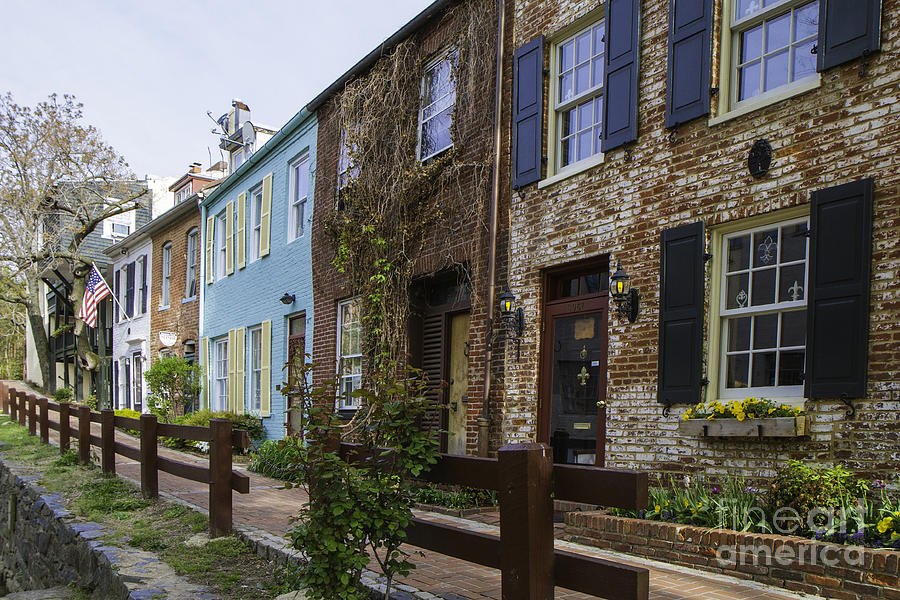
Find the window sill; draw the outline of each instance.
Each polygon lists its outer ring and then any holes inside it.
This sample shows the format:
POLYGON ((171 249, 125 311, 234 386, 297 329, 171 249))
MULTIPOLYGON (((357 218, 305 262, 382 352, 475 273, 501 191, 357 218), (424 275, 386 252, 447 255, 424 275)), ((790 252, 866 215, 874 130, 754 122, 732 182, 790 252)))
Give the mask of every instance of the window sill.
POLYGON ((589 158, 583 160, 557 173, 538 182, 537 189, 542 189, 584 172, 601 164, 604 162, 604 154, 600 153, 589 158))
POLYGON ((793 417, 776 417, 748 418, 741 421, 735 418, 703 419, 690 419, 680 421, 678 429, 680 434, 689 436, 710 437, 726 437, 759 438, 766 437, 785 438, 800 437, 808 435, 809 424, 807 414, 793 417))
POLYGON ((166 306, 159 306, 157 310, 160 312, 166 310, 167 310, 171 307, 168 305, 164 305, 166 306))
POLYGON ((714 126, 761 109, 818 88, 821 86, 821 74, 817 73, 815 77, 806 82, 793 86, 788 89, 760 99, 747 101, 729 111, 708 120, 708 126, 714 126))
POLYGON ((193 296, 191 297, 182 299, 181 303, 183 304, 196 301, 197 300, 197 296, 193 296))

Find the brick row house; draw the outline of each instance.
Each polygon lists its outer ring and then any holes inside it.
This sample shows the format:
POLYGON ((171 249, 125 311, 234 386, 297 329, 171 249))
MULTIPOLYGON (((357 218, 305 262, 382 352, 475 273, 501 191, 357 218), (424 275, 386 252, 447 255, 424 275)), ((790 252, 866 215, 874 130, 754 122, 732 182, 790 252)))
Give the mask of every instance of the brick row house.
POLYGON ((897 63, 899 1, 613 0, 589 3, 516 1, 512 178, 514 183, 509 216, 509 282, 526 315, 520 360, 507 362, 503 438, 509 441, 535 439, 553 444, 556 461, 681 473, 768 475, 789 458, 840 464, 875 478, 890 478, 899 458, 897 409, 900 405, 900 315, 897 302, 900 120, 900 70, 897 63), (805 437, 719 438, 679 432, 682 409, 702 401, 742 399, 754 395, 805 408, 810 420, 805 437), (635 291, 616 299, 608 283, 618 269, 635 291))

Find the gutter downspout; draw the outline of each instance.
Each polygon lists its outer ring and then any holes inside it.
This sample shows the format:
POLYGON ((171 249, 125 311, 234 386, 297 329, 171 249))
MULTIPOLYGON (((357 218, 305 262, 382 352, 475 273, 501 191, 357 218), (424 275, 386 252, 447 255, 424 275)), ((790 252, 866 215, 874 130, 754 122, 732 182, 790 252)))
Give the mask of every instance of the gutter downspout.
POLYGON ((489 404, 492 380, 493 342, 493 325, 496 289, 496 257, 499 203, 500 199, 501 125, 503 94, 503 65, 505 57, 505 0, 498 0, 498 29, 495 82, 494 141, 494 153, 490 210, 489 246, 486 303, 486 341, 484 375, 482 407, 482 414, 478 421, 478 456, 488 457, 491 413, 489 404))

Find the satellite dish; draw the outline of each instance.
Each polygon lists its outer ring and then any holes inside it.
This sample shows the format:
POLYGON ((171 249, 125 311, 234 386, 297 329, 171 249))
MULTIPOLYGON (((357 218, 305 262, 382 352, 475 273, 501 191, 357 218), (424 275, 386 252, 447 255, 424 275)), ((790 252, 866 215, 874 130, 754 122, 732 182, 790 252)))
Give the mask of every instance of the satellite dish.
POLYGON ((241 131, 243 144, 246 149, 253 151, 256 139, 255 129, 250 121, 245 121, 242 126, 241 131))

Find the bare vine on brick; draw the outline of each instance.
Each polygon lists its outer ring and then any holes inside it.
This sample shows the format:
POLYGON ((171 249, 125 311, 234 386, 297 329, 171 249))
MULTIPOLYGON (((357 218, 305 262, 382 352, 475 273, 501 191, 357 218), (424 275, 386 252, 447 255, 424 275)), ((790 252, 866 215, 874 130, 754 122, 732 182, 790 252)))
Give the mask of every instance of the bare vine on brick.
POLYGON ((468 0, 446 13, 437 27, 451 26, 458 35, 446 45, 457 54, 452 75, 457 93, 451 132, 453 147, 424 163, 418 160, 418 133, 423 71, 428 58, 415 38, 404 41, 378 62, 367 76, 351 82, 335 102, 352 167, 346 184, 337 194, 336 209, 325 222, 335 247, 335 265, 347 276, 352 290, 361 298, 361 313, 365 330, 364 347, 372 371, 388 365, 406 365, 407 328, 410 311, 409 292, 418 259, 426 248, 441 257, 439 268, 459 267, 470 278, 473 274, 464 258, 474 255, 474 245, 488 230, 482 219, 490 185, 491 145, 485 141, 492 126, 493 107, 481 93, 494 78, 495 4, 468 0), (478 236, 459 229, 462 223, 477 223, 478 236))

